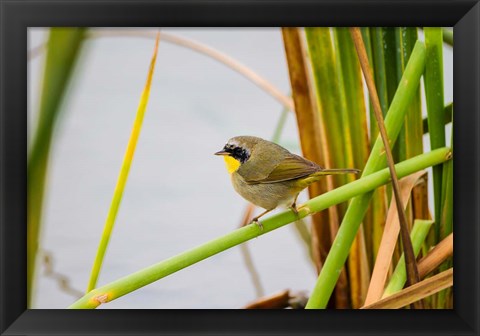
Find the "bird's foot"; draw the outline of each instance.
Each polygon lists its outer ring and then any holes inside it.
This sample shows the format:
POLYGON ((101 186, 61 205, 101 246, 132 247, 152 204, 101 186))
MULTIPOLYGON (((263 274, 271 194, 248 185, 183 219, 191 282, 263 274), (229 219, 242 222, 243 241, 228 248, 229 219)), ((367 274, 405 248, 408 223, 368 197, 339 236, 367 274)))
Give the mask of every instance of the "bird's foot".
POLYGON ((259 218, 257 217, 252 220, 252 224, 256 224, 260 229, 262 231, 263 231, 263 227, 262 223, 258 220, 259 218))
POLYGON ((290 208, 294 213, 297 217, 298 215, 298 210, 296 206, 296 202, 295 204, 294 202, 290 208))

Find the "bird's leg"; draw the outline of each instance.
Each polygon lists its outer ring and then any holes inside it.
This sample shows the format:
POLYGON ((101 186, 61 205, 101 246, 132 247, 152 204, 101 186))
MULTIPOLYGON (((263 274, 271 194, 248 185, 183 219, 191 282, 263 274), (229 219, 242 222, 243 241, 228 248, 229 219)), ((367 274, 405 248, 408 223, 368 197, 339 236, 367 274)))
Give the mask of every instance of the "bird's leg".
POLYGON ((296 202, 298 197, 298 193, 295 197, 295 198, 291 206, 290 205, 290 209, 296 214, 294 215, 298 215, 298 211, 296 206, 296 202))
POLYGON ((267 210, 262 213, 254 218, 253 217, 252 223, 255 223, 263 232, 263 225, 258 221, 260 217, 264 216, 264 215, 273 210, 274 209, 269 209, 271 210, 267 210))

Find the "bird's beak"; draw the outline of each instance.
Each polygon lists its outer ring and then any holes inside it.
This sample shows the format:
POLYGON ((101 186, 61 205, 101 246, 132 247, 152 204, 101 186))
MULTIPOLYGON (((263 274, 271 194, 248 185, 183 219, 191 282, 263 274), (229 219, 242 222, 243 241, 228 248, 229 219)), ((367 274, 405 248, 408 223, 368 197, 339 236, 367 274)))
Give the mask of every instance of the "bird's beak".
POLYGON ((230 155, 230 153, 224 150, 220 150, 222 151, 219 151, 213 154, 216 155, 220 155, 225 156, 230 155))

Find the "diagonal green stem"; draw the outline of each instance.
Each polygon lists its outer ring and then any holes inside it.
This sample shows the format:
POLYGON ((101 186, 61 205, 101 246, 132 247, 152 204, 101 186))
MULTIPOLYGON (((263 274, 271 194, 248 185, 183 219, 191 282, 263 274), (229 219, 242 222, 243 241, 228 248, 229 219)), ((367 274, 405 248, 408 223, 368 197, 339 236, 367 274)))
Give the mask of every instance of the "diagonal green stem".
POLYGON ((87 292, 91 291, 96 285, 106 251, 110 238, 126 184, 141 129, 149 97, 151 84, 153 76, 155 63, 157 55, 159 39, 159 35, 157 35, 156 43, 150 65, 145 86, 141 96, 139 104, 129 140, 126 150, 117 182, 114 192, 102 235, 94 262, 92 268, 88 285, 87 292))
MULTIPOLYGON (((295 221, 339 203, 344 202, 356 196, 373 190, 389 182, 390 176, 388 169, 384 169, 375 173, 316 197, 308 201, 298 209, 298 217, 290 209, 263 220, 263 231, 259 229, 257 225, 253 224, 248 225, 211 241, 132 274, 126 276, 113 282, 93 290, 71 305, 69 308, 84 309, 92 309, 103 303, 111 301, 167 276, 216 254, 254 238, 284 226, 295 221)), ((451 158, 451 152, 449 148, 442 148, 413 158, 397 164, 396 170, 399 177, 403 177, 431 166, 439 164, 451 158)))

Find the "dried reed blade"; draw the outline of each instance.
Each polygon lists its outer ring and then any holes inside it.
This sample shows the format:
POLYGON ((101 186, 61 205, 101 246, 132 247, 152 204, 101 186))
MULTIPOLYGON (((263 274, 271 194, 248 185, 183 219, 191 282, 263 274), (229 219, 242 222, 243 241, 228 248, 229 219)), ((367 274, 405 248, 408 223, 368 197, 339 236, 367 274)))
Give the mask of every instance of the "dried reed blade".
POLYGON ((424 257, 418 262, 418 266, 419 276, 423 278, 433 271, 438 267, 447 259, 453 255, 453 232, 446 237, 439 243, 424 257))
MULTIPOLYGON (((388 213, 384 231, 378 252, 368 290, 368 293, 364 304, 368 305, 380 299, 384 291, 385 284, 391 264, 393 254, 400 229, 397 213, 397 208, 396 203, 392 201, 388 213)), ((404 178, 399 181, 400 192, 402 200, 402 204, 406 205, 408 200, 415 185, 426 173, 424 170, 404 178)))
POLYGON ((434 294, 446 288, 453 286, 453 268, 451 268, 439 274, 415 284, 395 294, 367 306, 362 307, 362 309, 398 309, 418 301, 424 298, 434 294))
POLYGON ((243 309, 281 309, 285 308, 289 306, 290 295, 290 291, 287 289, 280 292, 267 296, 262 297, 246 305, 243 309))

